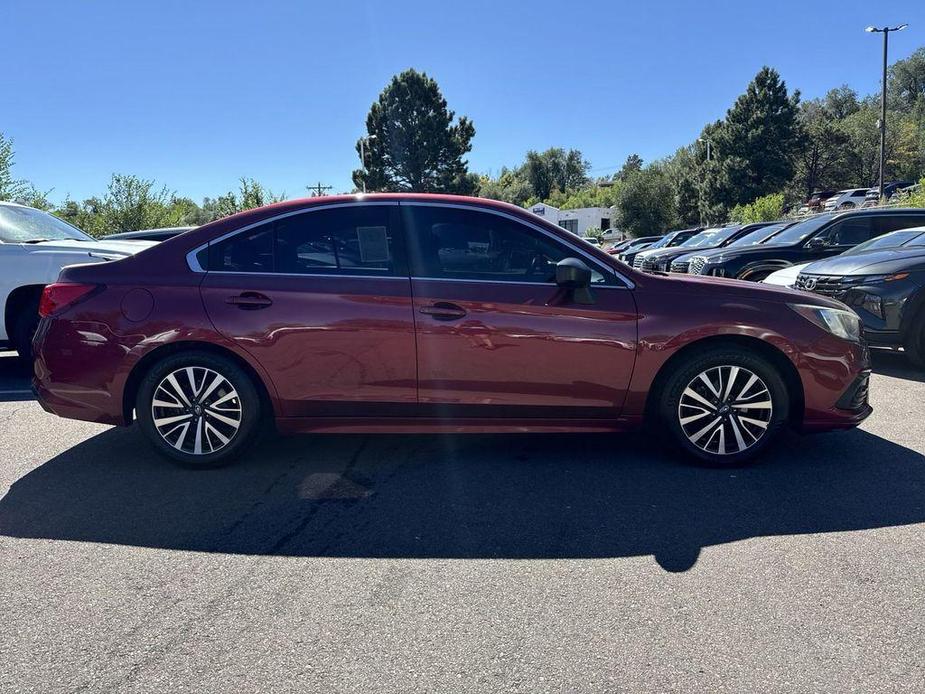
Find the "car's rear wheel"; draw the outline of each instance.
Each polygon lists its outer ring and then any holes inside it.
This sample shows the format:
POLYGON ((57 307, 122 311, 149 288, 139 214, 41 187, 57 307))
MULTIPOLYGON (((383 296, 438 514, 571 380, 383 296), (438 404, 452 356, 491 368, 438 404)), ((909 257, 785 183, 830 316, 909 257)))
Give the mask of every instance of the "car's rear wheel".
POLYGON ((258 433, 261 414, 260 397, 250 377, 230 359, 208 353, 184 352, 167 357, 153 366, 144 377, 138 392, 135 408, 140 428, 158 451, 172 460, 186 466, 202 468, 215 467, 230 463, 252 443, 258 433))
POLYGON ((774 440, 788 417, 789 399, 785 383, 778 371, 770 361, 742 348, 730 346, 712 350, 702 350, 691 355, 670 375, 663 392, 662 419, 671 432, 677 445, 702 463, 717 466, 737 465, 752 460, 774 440))
POLYGON ((12 344, 21 359, 25 362, 31 363, 33 359, 32 346, 32 341, 39 323, 38 309, 38 305, 23 307, 13 323, 11 336, 12 340, 12 344))

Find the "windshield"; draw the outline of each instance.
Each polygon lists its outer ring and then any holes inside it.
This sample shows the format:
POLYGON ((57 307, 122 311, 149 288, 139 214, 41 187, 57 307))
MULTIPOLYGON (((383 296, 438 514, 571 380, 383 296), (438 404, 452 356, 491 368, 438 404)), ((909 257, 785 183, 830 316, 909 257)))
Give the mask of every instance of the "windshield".
POLYGON ((741 227, 737 226, 732 226, 721 228, 713 228, 705 230, 693 236, 681 244, 680 247, 693 249, 700 248, 711 248, 716 247, 729 238, 741 227))
POLYGON ((52 215, 33 208, 7 205, 0 205, 0 242, 7 243, 19 243, 49 240, 58 241, 62 240, 91 241, 94 240, 75 227, 52 215))
POLYGON ((835 216, 832 214, 822 214, 795 224, 782 231, 766 244, 769 245, 795 245, 803 241, 831 220, 835 216))
POLYGON ((728 247, 742 247, 746 246, 757 245, 766 241, 787 227, 789 223, 781 223, 761 227, 748 233, 731 243, 728 247))
POLYGON ((868 240, 841 255, 854 255, 871 250, 900 247, 908 243, 911 245, 920 245, 925 244, 925 229, 908 229, 894 232, 868 240), (917 242, 914 240, 918 237, 924 237, 917 242))
POLYGON ((674 237, 676 233, 669 233, 660 238, 660 239, 647 248, 652 249, 662 248, 666 247, 674 237))

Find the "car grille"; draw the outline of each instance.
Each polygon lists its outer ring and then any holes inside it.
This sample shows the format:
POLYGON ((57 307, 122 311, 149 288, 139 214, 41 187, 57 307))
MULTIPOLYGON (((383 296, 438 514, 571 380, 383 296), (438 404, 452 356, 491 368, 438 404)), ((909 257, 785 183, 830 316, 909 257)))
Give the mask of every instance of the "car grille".
POLYGON ((643 259, 641 266, 642 271, 653 271, 658 269, 658 259, 655 257, 648 257, 643 259))
POLYGON ((689 272, 690 262, 686 260, 683 261, 677 260, 672 262, 670 267, 670 271, 676 273, 685 273, 689 272))
POLYGON ((837 276, 814 275, 810 274, 800 273, 794 285, 795 289, 812 292, 820 295, 837 299, 843 298, 849 289, 856 284, 862 278, 848 278, 837 276))
POLYGON ((634 259, 633 266, 634 269, 642 269, 644 259, 641 255, 637 255, 634 259))
POLYGON ((706 258, 702 256, 697 256, 690 260, 688 271, 689 274, 703 274, 703 271, 706 264, 706 258))

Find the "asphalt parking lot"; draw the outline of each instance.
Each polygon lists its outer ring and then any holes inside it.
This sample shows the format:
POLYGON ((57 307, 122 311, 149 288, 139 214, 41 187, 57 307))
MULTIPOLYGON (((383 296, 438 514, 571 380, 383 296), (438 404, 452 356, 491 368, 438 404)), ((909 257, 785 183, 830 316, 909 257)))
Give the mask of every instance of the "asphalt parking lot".
POLYGON ((877 354, 872 388, 873 416, 854 432, 789 438, 755 467, 728 471, 691 468, 651 446, 644 436, 323 436, 270 441, 233 468, 199 473, 173 467, 151 454, 137 432, 63 420, 44 413, 28 394, 28 378, 8 354, 0 356, 0 690, 23 692, 84 691, 588 691, 592 690, 827 691, 921 691, 925 667, 925 376, 910 369, 901 355, 877 354))

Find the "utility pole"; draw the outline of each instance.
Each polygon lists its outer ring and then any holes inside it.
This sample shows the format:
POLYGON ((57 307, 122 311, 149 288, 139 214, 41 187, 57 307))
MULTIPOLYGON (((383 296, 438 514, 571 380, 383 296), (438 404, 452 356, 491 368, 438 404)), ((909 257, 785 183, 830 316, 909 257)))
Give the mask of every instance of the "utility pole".
POLYGON ((320 197, 326 195, 326 191, 331 190, 333 186, 325 186, 319 181, 318 183, 312 186, 306 186, 307 190, 314 191, 316 197, 320 197))
MULTIPOLYGON (((703 190, 705 177, 701 176, 699 188, 699 203, 698 207, 700 208, 700 225, 703 226, 704 222, 702 205, 703 199, 703 190)), ((708 164, 711 160, 711 149, 712 141, 708 138, 698 138, 698 142, 704 142, 706 145, 706 161, 708 164)))
POLYGON ((879 28, 871 26, 866 27, 865 31, 869 33, 883 33, 882 88, 881 95, 881 116, 878 124, 880 132, 879 179, 879 200, 883 200, 884 192, 884 177, 887 123, 886 122, 887 79, 888 59, 888 36, 890 32, 900 31, 906 28, 908 24, 902 24, 895 27, 885 27, 879 28))
POLYGON ((366 148, 369 144, 371 140, 376 139, 376 134, 371 134, 365 137, 361 137, 359 141, 361 164, 361 169, 364 175, 363 180, 363 193, 367 193, 366 176, 369 173, 366 165, 366 148))

